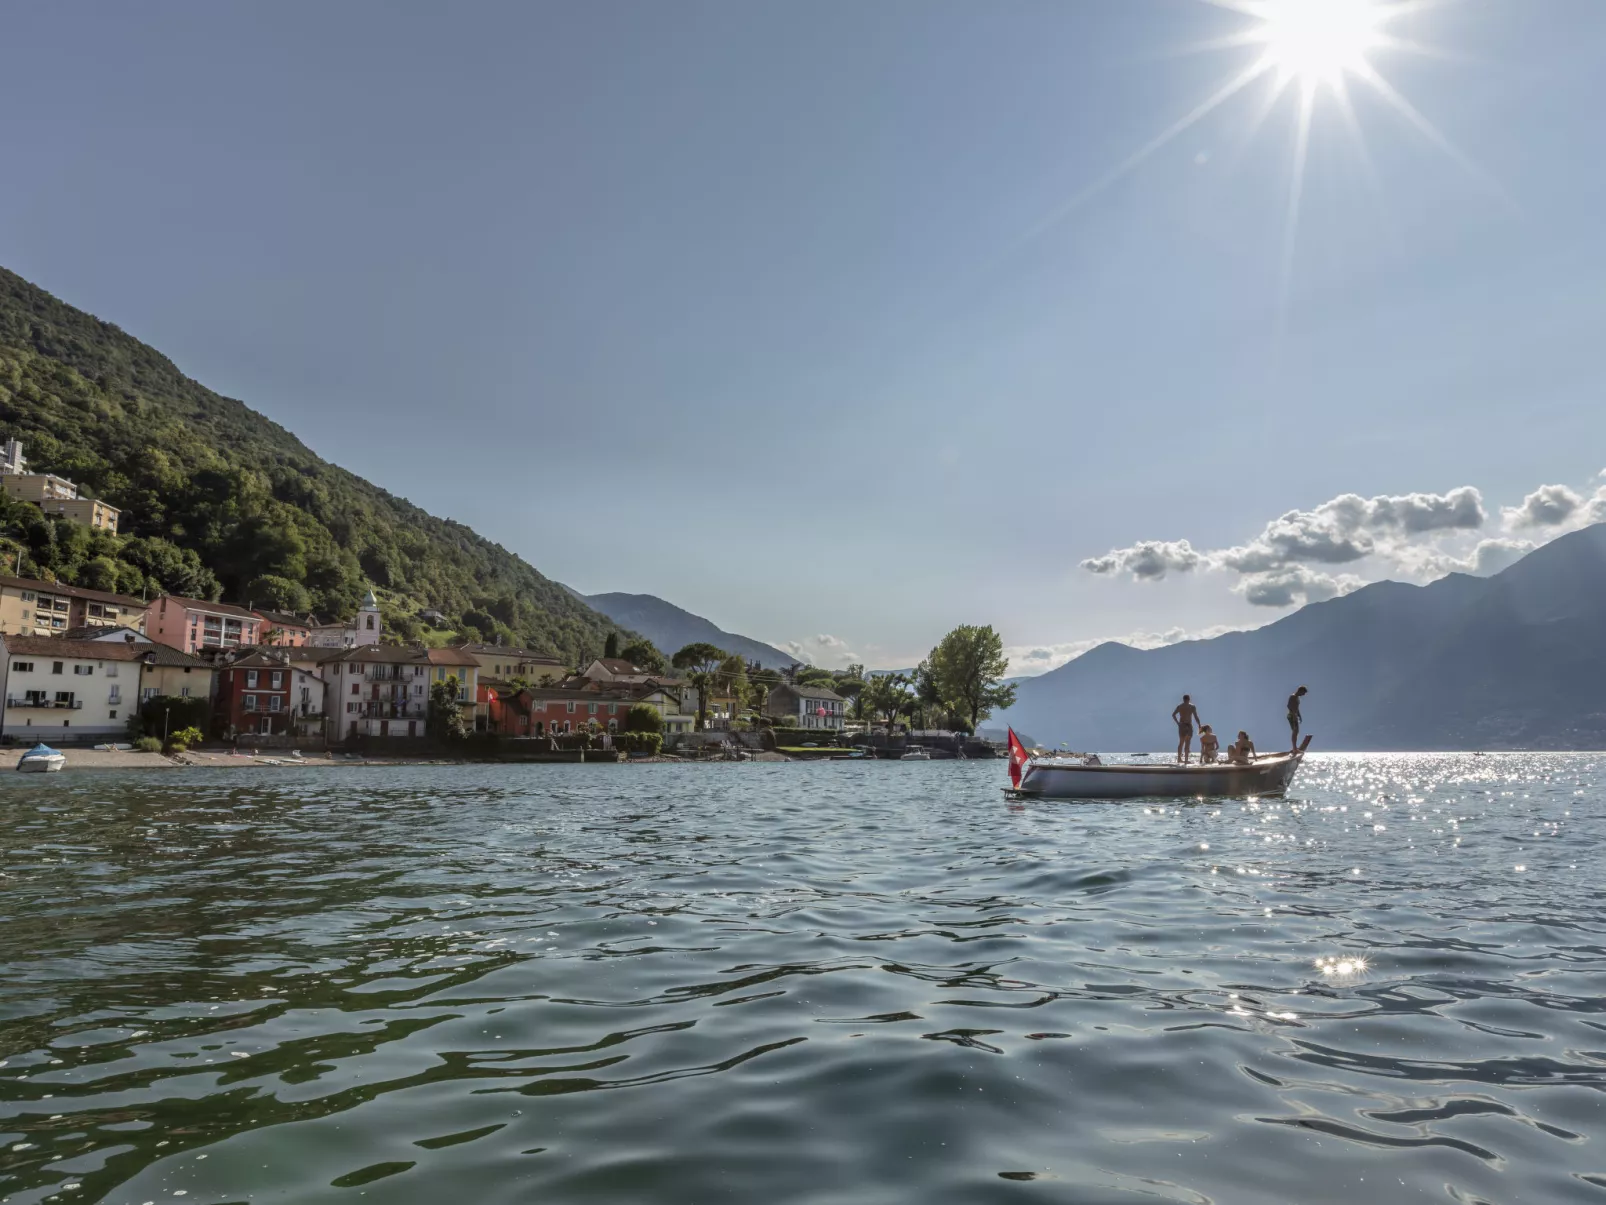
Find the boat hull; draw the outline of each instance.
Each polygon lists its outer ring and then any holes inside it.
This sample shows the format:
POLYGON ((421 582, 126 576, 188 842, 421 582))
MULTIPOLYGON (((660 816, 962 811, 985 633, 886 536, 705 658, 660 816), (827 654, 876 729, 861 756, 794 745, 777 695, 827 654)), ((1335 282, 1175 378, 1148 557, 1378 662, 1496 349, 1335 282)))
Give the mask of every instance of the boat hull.
POLYGON ((60 754, 48 757, 24 756, 16 766, 16 771, 24 773, 35 773, 58 772, 64 768, 66 759, 60 754))
POLYGON ((1026 797, 1061 799, 1190 798, 1234 796, 1273 796, 1285 793, 1303 759, 1303 752, 1261 759, 1250 765, 1217 764, 1207 765, 1089 765, 1036 761, 1029 763, 1016 794, 1026 797))

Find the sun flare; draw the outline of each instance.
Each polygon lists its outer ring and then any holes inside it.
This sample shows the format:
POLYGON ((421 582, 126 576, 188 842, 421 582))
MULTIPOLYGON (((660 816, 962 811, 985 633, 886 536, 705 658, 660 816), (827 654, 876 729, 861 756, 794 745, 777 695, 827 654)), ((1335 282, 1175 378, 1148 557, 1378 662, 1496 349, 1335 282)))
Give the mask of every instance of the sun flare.
POLYGON ((1244 10, 1261 22, 1251 37, 1263 45, 1266 64, 1278 74, 1281 83, 1296 82, 1308 90, 1322 84, 1340 88, 1347 76, 1369 71, 1368 55, 1385 44, 1384 27, 1392 14, 1380 0, 1258 0, 1244 5, 1244 10))

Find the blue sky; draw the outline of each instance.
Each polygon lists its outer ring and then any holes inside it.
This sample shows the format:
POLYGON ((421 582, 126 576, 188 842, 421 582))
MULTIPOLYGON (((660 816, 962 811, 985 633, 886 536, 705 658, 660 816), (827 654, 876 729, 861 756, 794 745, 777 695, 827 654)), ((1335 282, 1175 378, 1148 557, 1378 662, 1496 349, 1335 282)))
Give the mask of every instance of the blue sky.
POLYGON ((1368 59, 1455 150, 1453 154, 1355 80, 1355 135, 1326 91, 1315 96, 1297 236, 1285 254, 1298 107, 1293 87, 1255 124, 1267 88, 1257 82, 1114 180, 1114 169, 1254 58, 1253 45, 1185 52, 1257 22, 1203 0, 659 0, 436 5, 339 3, 14 6, 0 86, 0 263, 159 347, 195 377, 284 423, 326 457, 493 538, 577 589, 656 593, 733 629, 830 659, 908 665, 955 622, 992 622, 1039 670, 1094 639, 1254 625, 1286 612, 1264 603, 1387 575, 1423 580, 1490 540, 1535 543, 1588 518, 1606 456, 1606 340, 1606 6, 1595 0, 1442 0, 1388 27, 1438 53, 1377 50, 1368 59), (1372 501, 1477 488, 1480 525, 1412 528, 1390 507, 1321 509, 1344 494, 1372 501), (1136 581, 1130 558, 1087 569, 1110 551, 1185 540, 1199 561, 1136 581), (1265 532, 1284 513, 1360 544, 1323 561, 1265 532), (1556 510, 1501 514, 1543 485, 1565 486, 1579 502, 1556 510), (1274 545, 1289 556, 1247 582, 1241 567, 1274 545))

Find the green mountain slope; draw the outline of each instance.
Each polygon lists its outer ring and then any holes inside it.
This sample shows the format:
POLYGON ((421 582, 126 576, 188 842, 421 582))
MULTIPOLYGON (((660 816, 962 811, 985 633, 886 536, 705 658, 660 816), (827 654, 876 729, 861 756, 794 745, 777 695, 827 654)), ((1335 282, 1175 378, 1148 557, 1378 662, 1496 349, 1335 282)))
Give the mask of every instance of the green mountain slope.
POLYGON ((31 470, 57 473, 124 511, 122 534, 114 538, 42 518, 36 507, 0 501, 0 571, 53 574, 63 581, 135 594, 160 589, 282 609, 342 616, 353 612, 369 582, 378 588, 391 626, 408 638, 421 632, 413 611, 439 609, 463 634, 547 649, 573 659, 599 651, 613 624, 519 558, 456 522, 440 519, 315 455, 283 427, 184 376, 172 362, 116 327, 61 302, 13 273, 0 268, 0 435, 22 439, 31 470))

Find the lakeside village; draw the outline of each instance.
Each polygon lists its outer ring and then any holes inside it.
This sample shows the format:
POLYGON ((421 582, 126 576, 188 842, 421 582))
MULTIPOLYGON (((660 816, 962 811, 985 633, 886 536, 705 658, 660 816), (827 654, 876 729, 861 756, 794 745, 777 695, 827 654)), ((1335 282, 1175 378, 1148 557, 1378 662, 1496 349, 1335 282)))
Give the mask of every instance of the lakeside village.
MULTIPOLYGON (((667 657, 645 640, 619 647, 612 635, 602 654, 577 667, 535 650, 479 643, 442 647, 398 644, 386 633, 372 588, 350 620, 336 622, 163 593, 149 600, 43 580, 0 575, 0 745, 91 745, 134 741, 141 749, 180 751, 209 740, 269 749, 334 748, 396 755, 437 753, 443 746, 514 756, 655 756, 664 751, 734 757, 761 750, 799 757, 866 755, 901 758, 915 743, 935 757, 992 757, 998 749, 972 735, 991 710, 1012 702, 999 637, 989 628, 955 628, 914 674, 867 674, 861 665, 836 672, 800 665, 767 668, 704 643, 689 645, 667 657)), ((115 533, 120 515, 102 502, 78 498, 74 484, 46 474, 29 474, 9 443, 0 477, 9 498, 37 503, 46 513, 115 533)))

